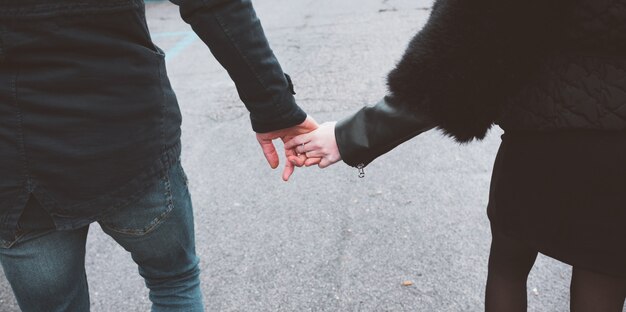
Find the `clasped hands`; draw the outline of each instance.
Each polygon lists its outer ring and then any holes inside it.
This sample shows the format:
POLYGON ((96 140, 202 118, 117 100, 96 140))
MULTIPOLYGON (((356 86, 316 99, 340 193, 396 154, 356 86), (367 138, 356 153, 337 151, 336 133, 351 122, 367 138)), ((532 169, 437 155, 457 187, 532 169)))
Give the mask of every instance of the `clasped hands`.
POLYGON ((336 122, 329 122, 318 125, 313 118, 307 117, 304 122, 293 127, 265 133, 257 133, 256 137, 271 168, 276 169, 279 164, 279 157, 273 142, 274 139, 281 139, 284 143, 285 155, 287 160, 282 175, 283 180, 287 181, 293 173, 296 167, 310 166, 317 165, 321 168, 325 168, 341 160, 334 132, 336 122))

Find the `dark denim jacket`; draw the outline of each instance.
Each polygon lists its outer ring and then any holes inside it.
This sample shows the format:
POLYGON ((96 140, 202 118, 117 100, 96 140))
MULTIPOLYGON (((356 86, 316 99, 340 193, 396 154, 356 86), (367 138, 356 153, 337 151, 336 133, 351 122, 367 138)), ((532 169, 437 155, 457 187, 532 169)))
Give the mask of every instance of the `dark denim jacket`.
MULTIPOLYGON (((181 115, 165 71, 164 54, 151 41, 145 21, 143 2, 136 0, 0 0, 0 243, 7 244, 20 234, 18 222, 27 201, 34 196, 52 218, 57 229, 72 229, 86 225, 113 211, 128 206, 162 175, 179 159, 181 115)), ((290 82, 271 51, 259 21, 249 0, 174 0, 180 7, 182 17, 190 24, 234 80, 241 98, 250 112, 253 130, 265 132, 297 125, 307 116, 295 103, 290 82)))

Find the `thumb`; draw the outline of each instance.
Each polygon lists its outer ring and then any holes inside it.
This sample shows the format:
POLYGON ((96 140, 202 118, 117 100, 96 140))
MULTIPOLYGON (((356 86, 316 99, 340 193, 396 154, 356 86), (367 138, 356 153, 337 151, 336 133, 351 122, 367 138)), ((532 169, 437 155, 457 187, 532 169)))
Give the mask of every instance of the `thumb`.
POLYGON ((323 169, 328 167, 334 163, 326 157, 322 158, 318 165, 319 168, 323 169))

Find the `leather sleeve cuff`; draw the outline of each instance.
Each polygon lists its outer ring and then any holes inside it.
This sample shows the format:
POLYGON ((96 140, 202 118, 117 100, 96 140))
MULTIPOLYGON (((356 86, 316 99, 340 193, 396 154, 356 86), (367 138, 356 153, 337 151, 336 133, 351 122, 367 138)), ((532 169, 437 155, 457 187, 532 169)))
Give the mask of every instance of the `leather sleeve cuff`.
POLYGON ((363 108, 353 115, 338 122, 335 128, 335 135, 338 147, 343 161, 347 164, 354 167, 365 167, 373 160, 391 150, 400 144, 423 132, 428 131, 436 126, 427 116, 419 116, 398 103, 393 103, 393 99, 386 97, 374 106, 363 108))

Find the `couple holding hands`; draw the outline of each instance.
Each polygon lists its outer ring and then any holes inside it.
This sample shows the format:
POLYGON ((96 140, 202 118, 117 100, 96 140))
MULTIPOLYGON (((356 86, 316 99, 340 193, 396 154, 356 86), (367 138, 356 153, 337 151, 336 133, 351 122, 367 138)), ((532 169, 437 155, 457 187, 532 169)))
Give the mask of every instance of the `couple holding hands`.
MULTIPOLYGON (((361 170, 376 158, 421 133, 436 128, 460 143, 481 140, 495 123, 505 131, 494 166, 487 210, 492 231, 485 304, 486 311, 526 311, 526 279, 539 252, 572 265, 571 311, 621 312, 626 298, 626 120, 626 0, 436 0, 427 24, 415 35, 397 66, 388 74, 388 93, 377 105, 368 106, 340 121, 318 125, 295 104, 293 87, 272 52, 249 0, 171 0, 235 82, 266 158, 274 169, 279 159, 271 140, 283 139, 288 160, 282 178, 288 180, 295 167, 318 165, 322 169, 340 160, 361 170)), ((203 311, 193 229, 193 214, 184 172, 180 164, 180 111, 166 75, 162 51, 150 41, 142 1, 32 0, 18 3, 0 2, 0 168, 3 178, 0 189, 0 260, 22 311, 89 311, 89 297, 83 264, 88 224, 95 222, 131 254, 148 286, 154 311, 203 311)))

